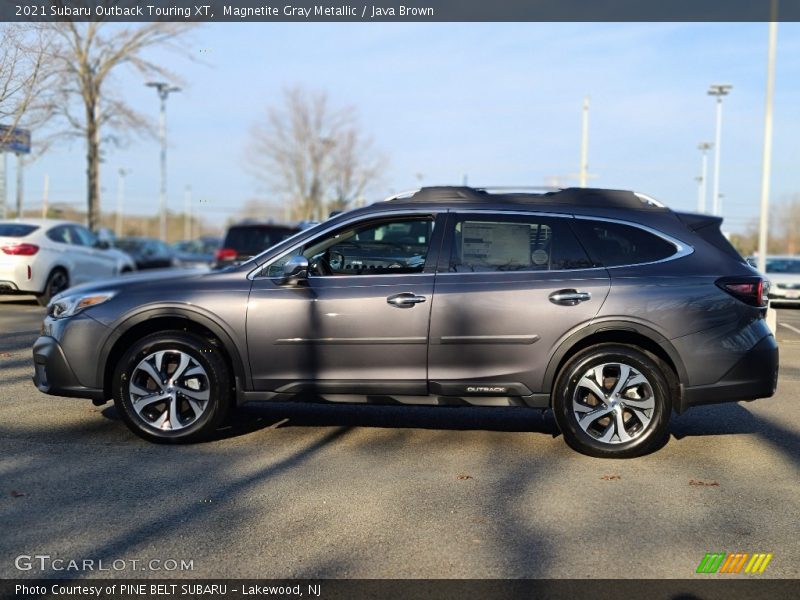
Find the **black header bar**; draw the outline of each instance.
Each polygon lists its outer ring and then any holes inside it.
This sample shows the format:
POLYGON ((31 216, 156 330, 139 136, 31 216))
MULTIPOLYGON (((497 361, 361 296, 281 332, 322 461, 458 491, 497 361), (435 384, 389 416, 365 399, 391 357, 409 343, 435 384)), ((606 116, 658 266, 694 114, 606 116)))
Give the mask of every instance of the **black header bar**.
POLYGON ((624 600, 629 598, 657 600, 770 600, 795 597, 799 581, 766 579, 756 576, 750 579, 727 579, 723 576, 705 575, 693 579, 643 580, 574 580, 560 579, 538 580, 334 580, 326 579, 278 580, 204 580, 166 579, 162 580, 108 579, 101 578, 0 580, 0 600, 52 599, 57 600, 87 600, 93 598, 104 600, 276 600, 280 599, 333 600, 385 599, 398 600, 513 600, 517 598, 544 600, 624 600))
MULTIPOLYGON (((344 0, 340 1, 320 0, 138 0, 1 0, 0 5, 0 21, 35 22, 60 21, 97 21, 142 22, 147 21, 232 22, 763 22, 771 20, 772 0, 407 0, 344 0)), ((777 21, 800 21, 800 0, 779 0, 777 21)))

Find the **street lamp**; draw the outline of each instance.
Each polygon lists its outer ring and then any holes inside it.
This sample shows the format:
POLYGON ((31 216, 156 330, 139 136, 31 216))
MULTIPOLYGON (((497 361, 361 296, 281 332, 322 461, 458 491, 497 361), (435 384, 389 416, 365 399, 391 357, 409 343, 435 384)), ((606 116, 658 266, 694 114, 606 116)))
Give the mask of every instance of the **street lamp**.
POLYGON ((123 223, 124 198, 125 190, 125 177, 131 172, 129 169, 119 168, 118 171, 117 207, 116 216, 115 230, 117 238, 122 237, 123 223))
POLYGON ((160 238, 166 242, 167 228, 166 171, 166 101, 170 93, 179 92, 180 88, 168 84, 163 82, 147 82, 146 86, 155 88, 160 99, 160 114, 159 133, 161 145, 160 164, 161 171, 160 194, 160 238))
POLYGON ((776 48, 777 42, 777 23, 778 1, 772 0, 771 7, 771 14, 769 27, 767 77, 765 105, 763 152, 762 159, 762 174, 760 204, 759 233, 757 267, 762 273, 766 273, 766 265, 768 225, 768 216, 770 185, 772 140, 772 125, 773 117, 772 113, 774 89, 776 48))
POLYGON ((702 213, 706 212, 706 192, 707 170, 707 151, 714 145, 708 142, 703 142, 698 145, 698 149, 702 152, 701 174, 697 179, 699 186, 698 208, 698 212, 702 213))
POLYGON ((587 184, 588 168, 588 147, 589 125, 589 117, 590 99, 588 95, 584 97, 582 108, 581 148, 579 170, 579 187, 585 188, 587 184))
POLYGON ((721 211, 721 207, 719 191, 720 147, 721 130, 722 120, 722 98, 730 92, 732 85, 726 84, 712 84, 708 90, 708 94, 716 97, 716 131, 714 147, 715 152, 714 163, 714 175, 712 195, 712 214, 716 215, 720 215, 721 211))

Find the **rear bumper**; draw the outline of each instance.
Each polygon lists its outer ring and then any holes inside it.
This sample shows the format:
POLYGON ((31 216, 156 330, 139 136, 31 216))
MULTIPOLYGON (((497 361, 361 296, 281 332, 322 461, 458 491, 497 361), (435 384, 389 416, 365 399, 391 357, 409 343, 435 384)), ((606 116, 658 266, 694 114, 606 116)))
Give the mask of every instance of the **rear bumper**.
POLYGON ((40 336, 33 345, 34 372, 33 381, 39 391, 52 395, 85 398, 100 401, 104 400, 104 393, 102 389, 87 388, 81 384, 67 361, 62 348, 57 340, 48 336, 40 336))
POLYGON ((14 293, 35 294, 43 291, 44 283, 47 273, 41 273, 40 267, 42 263, 38 256, 26 257, 6 257, 0 253, 0 293, 14 293))
POLYGON ((779 350, 774 335, 768 335, 761 340, 715 383, 700 386, 682 387, 679 414, 692 406, 728 402, 752 400, 769 397, 775 393, 777 384, 779 361, 779 350))

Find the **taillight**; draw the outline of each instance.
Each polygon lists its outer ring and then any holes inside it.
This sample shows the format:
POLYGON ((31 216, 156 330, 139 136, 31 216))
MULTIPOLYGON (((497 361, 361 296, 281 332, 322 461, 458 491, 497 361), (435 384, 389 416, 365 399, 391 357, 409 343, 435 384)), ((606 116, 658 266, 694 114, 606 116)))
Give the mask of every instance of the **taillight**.
POLYGON ((768 303, 768 297, 770 282, 761 278, 745 277, 747 278, 723 278, 716 281, 718 286, 738 299, 750 305, 758 307, 765 307, 768 303))
POLYGON ((228 248, 218 248, 215 253, 215 260, 220 261, 230 260, 234 259, 238 256, 238 252, 234 249, 228 248))
POLYGON ((0 248, 5 254, 10 255, 29 256, 34 255, 40 250, 38 245, 26 243, 17 243, 1 246, 0 248))

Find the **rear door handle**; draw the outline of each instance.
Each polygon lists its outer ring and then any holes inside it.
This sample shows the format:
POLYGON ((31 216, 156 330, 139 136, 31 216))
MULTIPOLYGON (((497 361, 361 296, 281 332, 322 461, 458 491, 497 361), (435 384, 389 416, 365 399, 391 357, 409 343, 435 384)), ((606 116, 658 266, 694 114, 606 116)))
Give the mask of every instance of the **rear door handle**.
POLYGON ((573 289, 563 289, 552 293, 548 296, 550 301, 555 304, 569 306, 573 306, 591 299, 591 293, 587 292, 583 292, 573 289))
POLYGON ((387 297, 387 303, 394 306, 402 308, 408 308, 412 307, 416 304, 421 303, 426 301, 426 297, 415 295, 414 293, 406 292, 387 297))

